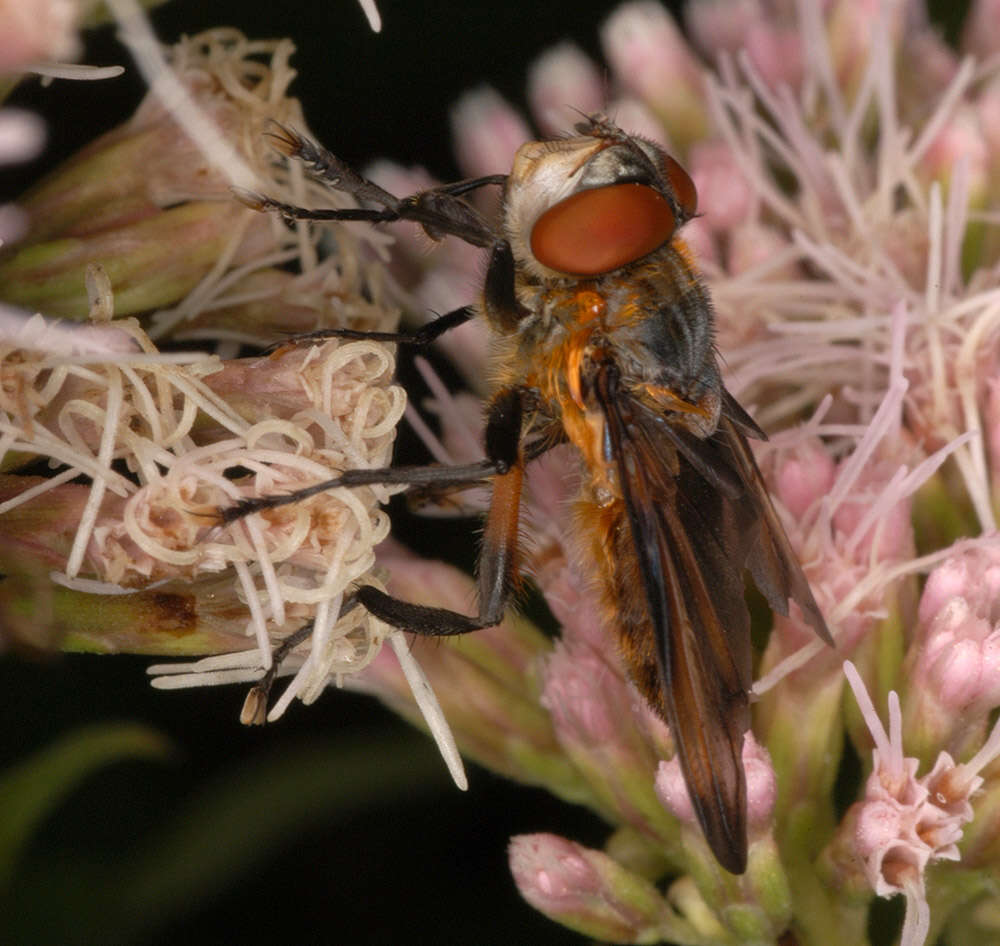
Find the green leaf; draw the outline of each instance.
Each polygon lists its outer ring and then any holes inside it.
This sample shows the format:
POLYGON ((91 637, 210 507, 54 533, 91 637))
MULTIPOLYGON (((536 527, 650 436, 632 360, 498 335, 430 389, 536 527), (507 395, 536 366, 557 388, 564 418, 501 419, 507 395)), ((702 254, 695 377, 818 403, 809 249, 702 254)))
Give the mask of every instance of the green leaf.
POLYGON ((280 847, 293 843, 310 825, 347 817, 359 810, 442 789, 447 781, 443 766, 422 740, 393 741, 373 747, 370 742, 294 746, 236 769, 185 798, 174 810, 164 813, 160 827, 134 840, 129 849, 114 855, 105 850, 97 857, 61 853, 56 862, 31 864, 16 888, 16 910, 8 909, 3 935, 12 942, 107 943, 144 942, 164 925, 196 909, 203 901, 230 887, 280 847))
POLYGON ((148 727, 127 723, 92 725, 65 736, 53 745, 36 753, 0 776, 0 797, 3 801, 0 822, 0 891, 8 886, 16 862, 25 842, 42 819, 88 775, 108 763, 127 758, 164 758, 170 747, 164 737, 148 727))

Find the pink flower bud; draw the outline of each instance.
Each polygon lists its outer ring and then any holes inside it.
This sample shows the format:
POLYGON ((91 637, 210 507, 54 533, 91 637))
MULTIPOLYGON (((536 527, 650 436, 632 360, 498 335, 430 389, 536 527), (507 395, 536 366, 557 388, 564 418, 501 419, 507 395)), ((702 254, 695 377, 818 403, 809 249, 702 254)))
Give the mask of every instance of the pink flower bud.
POLYGON ((566 41, 544 52, 531 66, 528 76, 528 100, 537 124, 544 134, 558 134, 567 131, 580 119, 579 111, 588 114, 600 112, 604 109, 606 93, 600 70, 578 47, 566 41))
POLYGON ((509 850, 511 870, 522 894, 540 910, 547 912, 561 906, 563 898, 596 893, 600 888, 600 879, 583 855, 581 846, 553 834, 521 835, 512 839, 509 850))
POLYGON ((720 53, 735 53, 745 46, 747 34, 752 27, 760 23, 763 17, 763 11, 759 0, 700 0, 700 2, 686 4, 684 12, 686 25, 693 41, 709 62, 714 63, 720 53))
POLYGON ((497 92, 486 85, 462 95, 452 108, 450 118, 457 159, 461 169, 469 178, 509 172, 516 150, 532 135, 522 116, 497 92))
POLYGON ((522 896, 537 909, 553 919, 592 938, 619 943, 636 942, 657 942, 669 937, 669 909, 654 885, 630 872, 602 852, 589 849, 551 834, 514 836, 509 846, 509 859, 512 875, 522 896))
POLYGON ((918 167, 927 180, 950 180, 958 161, 965 161, 968 165, 970 195, 974 198, 980 197, 986 190, 991 163, 993 159, 983 127, 980 122, 980 112, 972 104, 960 104, 946 121, 923 156, 918 167))
POLYGON ((982 683, 982 651, 973 640, 956 640, 937 663, 934 669, 933 678, 937 686, 937 697, 943 706, 962 711, 979 696, 982 683))
POLYGON ((657 769, 655 788, 658 797, 664 806, 683 823, 690 825, 697 824, 696 816, 679 760, 676 756, 669 760, 661 761, 657 769))
POLYGON ((775 492, 794 518, 800 520, 812 506, 829 493, 836 476, 836 468, 832 457, 819 440, 808 440, 797 445, 780 464, 775 475, 775 492))
MULTIPOLYGON (((777 784, 776 775, 768 752, 756 739, 752 732, 748 732, 744 740, 742 755, 747 787, 747 809, 748 823, 751 833, 763 831, 770 827, 777 796, 777 784)), ((681 821, 691 825, 696 824, 696 816, 677 756, 667 761, 661 761, 658 767, 655 784, 656 793, 663 805, 681 821)))
POLYGON ((751 833, 763 831, 770 827, 777 798, 777 779, 770 755, 765 747, 758 742, 752 732, 748 732, 745 738, 742 755, 747 787, 747 806, 748 826, 751 833))
POLYGON ((6 107, 0 114, 0 165, 4 165, 31 160, 39 153, 45 144, 46 136, 45 124, 38 116, 29 111, 13 107, 6 107))
POLYGON ((626 682, 613 655, 605 656, 575 637, 573 643, 559 642, 545 666, 545 676, 541 702, 550 712, 556 735, 565 752, 585 778, 603 810, 617 822, 629 824, 661 844, 670 844, 676 836, 676 826, 656 800, 652 777, 664 740, 661 726, 649 731, 644 725, 649 715, 634 687, 626 682))
POLYGON ((707 224, 715 231, 729 231, 745 219, 750 209, 752 195, 749 184, 741 171, 735 155, 728 145, 720 141, 709 141, 696 144, 691 148, 688 163, 688 169, 698 192, 699 204, 707 224))
POLYGON ((804 50, 801 30, 796 26, 775 25, 768 23, 757 23, 749 29, 745 38, 746 49, 749 59, 766 83, 773 89, 784 85, 796 89, 801 83, 804 72, 804 50))
POLYGON ((78 56, 80 45, 76 32, 83 5, 65 0, 8 0, 0 5, 0 73, 17 73, 33 63, 44 61, 66 61, 78 56))
POLYGON ((968 556, 956 556, 947 560, 932 571, 927 579, 919 606, 919 620, 921 625, 929 626, 939 612, 953 599, 967 593, 970 587, 970 570, 972 562, 968 556))
POLYGON ((920 604, 919 615, 922 626, 935 620, 939 612, 950 603, 953 598, 960 598, 966 603, 970 611, 988 623, 993 623, 1000 618, 1000 552, 996 546, 984 546, 954 555, 935 569, 928 578, 920 604))
POLYGON ((854 0, 831 0, 826 20, 829 50, 824 52, 831 57, 837 80, 841 88, 850 92, 854 90, 868 64, 872 51, 873 37, 881 35, 883 25, 880 21, 880 9, 887 12, 890 54, 897 49, 901 33, 904 9, 902 5, 883 8, 877 3, 854 0))
POLYGON ((617 739, 623 720, 614 709, 627 694, 624 681, 611 664, 589 648, 557 646, 547 664, 543 703, 551 712, 557 732, 589 744, 604 744, 617 739))
POLYGON ((669 13, 655 0, 641 0, 621 5, 606 21, 601 32, 605 54, 615 74, 624 87, 649 105, 666 126, 672 137, 681 144, 703 137, 707 127, 701 68, 669 13))
POLYGON ((910 676, 911 699, 908 703, 907 723, 918 737, 918 745, 930 748, 945 745, 956 747, 980 734, 987 714, 1000 704, 1000 624, 996 619, 996 602, 1000 586, 1000 563, 995 549, 974 549, 947 560, 929 575, 919 607, 918 647, 910 676))
POLYGON ((974 55, 978 60, 984 60, 1000 51, 1000 0, 973 0, 968 9, 963 28, 961 45, 964 52, 974 55))

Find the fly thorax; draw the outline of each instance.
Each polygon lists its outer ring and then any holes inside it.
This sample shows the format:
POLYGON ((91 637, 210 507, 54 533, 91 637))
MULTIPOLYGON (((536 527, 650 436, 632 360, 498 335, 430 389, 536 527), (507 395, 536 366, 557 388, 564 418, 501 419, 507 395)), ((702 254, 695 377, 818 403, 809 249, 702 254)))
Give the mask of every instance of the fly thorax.
POLYGON ((550 290, 537 309, 538 317, 523 322, 519 332, 519 347, 523 363, 530 363, 544 398, 556 404, 558 410, 584 410, 588 407, 587 378, 592 372, 591 359, 595 346, 602 344, 606 303, 602 295, 591 289, 577 288, 550 290))

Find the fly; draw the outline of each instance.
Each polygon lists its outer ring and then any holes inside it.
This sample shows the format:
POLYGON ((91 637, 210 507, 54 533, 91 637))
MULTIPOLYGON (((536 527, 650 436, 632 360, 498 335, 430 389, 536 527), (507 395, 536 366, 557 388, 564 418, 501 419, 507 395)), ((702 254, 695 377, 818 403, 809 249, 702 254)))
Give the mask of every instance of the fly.
POLYGON ((241 190, 242 201, 293 219, 416 222, 435 240, 450 234, 488 251, 488 266, 479 303, 442 315, 412 335, 329 330, 313 335, 424 344, 475 316, 485 317, 494 337, 493 390, 486 408, 485 459, 473 464, 352 471, 288 495, 248 499, 222 513, 227 522, 335 487, 393 483, 442 488, 493 482, 478 570, 479 609, 476 616, 400 601, 371 586, 359 586, 349 598, 389 625, 422 635, 458 635, 499 624, 516 578, 518 515, 525 465, 558 443, 570 442, 579 454, 583 474, 574 517, 578 541, 600 590, 605 622, 636 688, 670 727, 695 812, 715 857, 728 872, 743 873, 747 864, 746 785, 741 750, 750 723, 751 645, 743 575, 747 569, 772 607, 784 615, 793 599, 818 636, 832 645, 831 636, 769 497, 747 439, 766 436, 722 384, 714 344, 714 315, 709 293, 677 231, 697 213, 697 191, 685 170, 659 146, 624 132, 600 115, 577 125, 573 136, 526 143, 517 151, 510 174, 459 181, 400 199, 360 176, 332 154, 280 125, 272 136, 279 151, 304 162, 313 175, 365 205, 355 210, 306 210, 241 190), (462 196, 490 184, 504 188, 500 220, 491 223, 462 196))

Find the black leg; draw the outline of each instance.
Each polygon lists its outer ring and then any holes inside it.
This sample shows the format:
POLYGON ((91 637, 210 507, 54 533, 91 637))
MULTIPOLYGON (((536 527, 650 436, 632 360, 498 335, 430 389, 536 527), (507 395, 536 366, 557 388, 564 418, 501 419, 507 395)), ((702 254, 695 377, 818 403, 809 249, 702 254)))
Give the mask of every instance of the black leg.
MULTIPOLYGON (((471 191, 489 185, 505 185, 506 175, 493 175, 446 184, 403 198, 399 198, 358 174, 333 154, 289 128, 273 122, 276 130, 269 134, 276 148, 285 155, 303 162, 312 175, 333 189, 350 194, 360 202, 377 205, 373 207, 334 209, 311 209, 294 206, 242 188, 232 188, 234 196, 256 210, 279 212, 286 220, 366 221, 374 224, 404 220, 418 223, 432 239, 438 240, 445 236, 455 236, 474 246, 489 248, 490 256, 484 288, 484 308, 486 317, 494 327, 506 332, 514 330, 527 313, 515 295, 515 262, 511 248, 504 235, 462 197, 471 191)), ((465 320, 455 311, 430 324, 410 337, 385 332, 382 341, 422 344, 465 320)), ((349 330, 337 330, 337 336, 347 338, 378 337, 351 334, 349 330)))
POLYGON ((505 473, 494 477, 493 497, 483 536, 483 547, 480 554, 478 578, 479 610, 477 616, 472 617, 447 609, 419 605, 399 600, 371 586, 361 586, 356 590, 358 601, 375 616, 390 625, 413 633, 430 636, 449 636, 467 633, 494 626, 502 620, 507 601, 517 580, 518 562, 517 544, 520 497, 523 478, 523 465, 519 461, 505 473))
POLYGON ((479 612, 474 618, 446 609, 418 605, 398 600, 370 586, 357 588, 358 601, 378 618, 393 626, 415 633, 433 636, 447 636, 466 633, 496 625, 502 620, 505 607, 518 576, 518 527, 524 463, 520 445, 524 393, 523 389, 511 388, 500 392, 489 405, 486 436, 488 460, 498 471, 494 477, 491 503, 484 530, 478 570, 479 612))
POLYGON ((435 240, 447 235, 459 237, 474 246, 491 247, 500 237, 488 221, 473 207, 462 199, 462 195, 482 186, 504 184, 506 175, 493 175, 444 185, 403 198, 399 198, 358 174, 333 154, 289 128, 273 123, 278 130, 270 133, 273 144, 283 154, 302 161, 315 177, 332 188, 352 195, 360 202, 374 203, 380 208, 311 209, 294 206, 242 188, 232 188, 233 195, 253 209, 277 211, 286 219, 386 222, 404 220, 418 223, 435 240))
MULTIPOLYGON (((335 189, 351 194, 361 201, 370 201, 389 208, 397 208, 404 201, 363 177, 325 148, 277 121, 272 121, 273 130, 267 133, 277 151, 305 164, 312 176, 335 189)), ((495 174, 441 185, 432 190, 456 197, 488 185, 505 185, 507 175, 495 174)))
POLYGON ((338 487, 354 487, 368 485, 392 485, 425 486, 441 488, 465 487, 487 481, 501 469, 496 462, 488 459, 460 466, 435 466, 431 465, 348 470, 330 479, 284 494, 243 499, 231 506, 219 510, 218 516, 221 524, 229 524, 253 513, 295 503, 338 487))
POLYGON ((507 174, 495 174, 460 181, 442 185, 435 190, 455 196, 460 196, 484 186, 493 185, 504 186, 507 181, 507 174))
MULTIPOLYGON (((266 721, 269 696, 278 672, 282 664, 293 649, 312 635, 315 624, 311 621, 285 638, 273 651, 271 665, 262 678, 248 692, 241 715, 241 721, 246 725, 263 725, 266 721)), ((344 596, 338 617, 346 615, 359 604, 357 592, 350 592, 344 596)))
POLYGON ((515 264, 512 250, 509 243, 504 239, 494 243, 492 247, 483 291, 483 309, 487 319, 494 328, 505 333, 514 332, 523 318, 529 313, 516 298, 515 283, 515 264))
POLYGON ((422 346, 429 344, 446 332, 472 319, 475 315, 472 307, 466 306, 437 317, 412 333, 364 331, 339 328, 322 329, 312 332, 291 336, 267 349, 268 352, 280 349, 287 345, 307 344, 333 337, 351 340, 366 340, 422 346))

